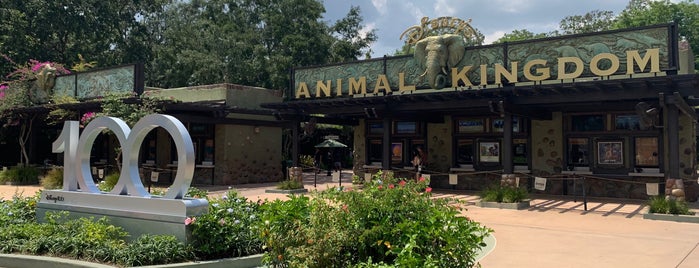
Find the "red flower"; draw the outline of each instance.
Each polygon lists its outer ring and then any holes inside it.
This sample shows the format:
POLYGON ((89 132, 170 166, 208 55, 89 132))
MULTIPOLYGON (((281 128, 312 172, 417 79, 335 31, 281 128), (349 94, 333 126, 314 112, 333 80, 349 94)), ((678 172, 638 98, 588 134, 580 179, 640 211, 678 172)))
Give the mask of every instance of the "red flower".
POLYGON ((404 181, 400 181, 399 184, 401 187, 405 186, 406 182, 404 181))
POLYGON ((418 181, 421 182, 425 181, 425 178, 421 176, 418 181))
POLYGON ((425 192, 429 193, 433 190, 432 189, 431 187, 427 187, 425 190, 425 192))
POLYGON ((394 189, 395 186, 393 184, 389 184, 388 188, 389 186, 389 189, 394 189))
POLYGON ((348 205, 347 204, 343 204, 342 206, 342 210, 345 212, 348 212, 348 205))
POLYGON ((382 184, 381 186, 380 184, 377 188, 377 189, 382 190, 383 188, 382 184))

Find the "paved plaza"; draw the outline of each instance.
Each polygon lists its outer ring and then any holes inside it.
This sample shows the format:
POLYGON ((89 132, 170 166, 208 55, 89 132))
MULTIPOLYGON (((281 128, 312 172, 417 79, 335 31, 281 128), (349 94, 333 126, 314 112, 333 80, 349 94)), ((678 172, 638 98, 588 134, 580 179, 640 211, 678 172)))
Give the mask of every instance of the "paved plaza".
MULTIPOLYGON (((477 192, 456 192, 434 190, 434 198, 446 197, 457 198, 466 202, 466 210, 463 214, 494 230, 494 234, 497 241, 495 249, 481 261, 482 267, 557 267, 678 267, 689 268, 699 267, 699 224, 648 220, 643 219, 643 215, 647 209, 642 200, 612 199, 589 199, 586 212, 582 200, 559 196, 533 196, 531 208, 519 211, 477 207, 473 204, 478 200, 477 192)), ((250 200, 266 199, 285 199, 286 195, 265 193, 265 189, 274 189, 275 183, 237 185, 231 187, 250 200)), ((307 172, 304 176, 304 184, 308 190, 323 190, 340 184, 323 173, 316 175, 307 172)), ((41 187, 0 186, 0 196, 6 199, 11 197, 14 193, 32 194, 41 187)), ((210 190, 212 195, 221 195, 227 191, 228 187, 202 187, 210 190)), ((351 171, 343 171, 342 185, 351 186, 351 171)), ((696 212, 697 203, 690 203, 696 212)))

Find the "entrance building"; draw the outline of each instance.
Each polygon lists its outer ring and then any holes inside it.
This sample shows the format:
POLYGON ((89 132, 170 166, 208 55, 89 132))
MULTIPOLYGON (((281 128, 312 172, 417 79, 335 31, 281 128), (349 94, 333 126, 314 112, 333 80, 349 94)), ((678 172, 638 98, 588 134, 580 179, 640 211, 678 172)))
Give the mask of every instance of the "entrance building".
POLYGON ((534 188, 534 181, 547 181, 543 193, 564 194, 581 194, 583 186, 588 195, 631 198, 646 198, 653 193, 653 185, 684 195, 691 201, 697 198, 696 115, 694 106, 699 104, 699 77, 694 70, 694 59, 687 41, 679 39, 675 23, 655 26, 472 47, 465 46, 463 26, 460 32, 411 40, 415 45, 415 55, 388 57, 333 65, 295 68, 292 73, 291 84, 282 103, 264 103, 263 107, 278 110, 279 117, 296 122, 293 128, 298 135, 299 124, 318 114, 321 120, 354 123, 354 173, 360 176, 380 170, 390 170, 404 177, 414 176, 414 155, 419 154, 422 161, 421 173, 430 177, 432 187, 450 189, 478 190, 504 179, 521 187, 534 188))

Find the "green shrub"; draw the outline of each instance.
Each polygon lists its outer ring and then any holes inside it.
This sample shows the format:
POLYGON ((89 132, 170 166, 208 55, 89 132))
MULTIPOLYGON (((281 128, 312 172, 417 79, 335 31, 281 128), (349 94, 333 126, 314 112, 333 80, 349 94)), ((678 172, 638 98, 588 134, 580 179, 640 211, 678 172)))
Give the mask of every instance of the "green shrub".
POLYGON ((260 223, 259 214, 259 205, 256 203, 248 202, 246 198, 240 196, 234 191, 230 191, 220 198, 213 199, 209 199, 209 212, 191 219, 189 226, 191 230, 191 244, 194 251, 199 259, 213 259, 245 256, 262 253, 262 242, 259 237, 256 226, 260 223))
POLYGON ((516 203, 524 201, 528 198, 528 193, 526 189, 522 188, 509 187, 497 185, 491 185, 481 192, 481 199, 486 202, 512 203, 516 203))
POLYGON ((2 172, 2 176, 0 176, 0 183, 10 182, 16 184, 23 185, 27 185, 38 184, 39 180, 39 176, 40 172, 36 167, 28 166, 19 166, 15 167, 12 167, 7 170, 2 172))
POLYGON ((276 201, 262 205, 263 221, 261 233, 268 251, 263 259, 265 264, 275 267, 372 267, 371 262, 400 267, 470 267, 474 265, 475 251, 484 246, 483 240, 490 230, 460 215, 460 211, 454 205, 455 200, 431 199, 431 190, 424 179, 419 181, 396 179, 389 175, 380 174, 372 183, 368 183, 362 191, 344 190, 340 188, 332 188, 326 191, 313 193, 313 198, 302 196, 291 196, 289 201, 276 201))
POLYGON ((47 174, 42 177, 40 181, 41 186, 45 189, 61 189, 63 185, 63 169, 61 168, 53 168, 47 172, 47 174))
POLYGON ((178 263, 194 259, 195 257, 190 248, 173 236, 169 235, 144 235, 127 245, 117 253, 117 261, 114 262, 129 267, 161 264, 178 263))
POLYGON ((654 196, 649 199, 648 205, 649 205, 649 213, 669 214, 680 215, 693 215, 694 213, 690 211, 687 203, 683 201, 677 201, 676 199, 668 198, 664 196, 654 196))
POLYGON ((111 191, 117 183, 119 179, 120 175, 119 173, 111 173, 106 176, 104 180, 99 183, 98 183, 97 187, 102 191, 107 192, 111 191))
POLYGON ((277 189, 286 190, 300 189, 304 188, 304 187, 303 183, 298 181, 292 180, 284 180, 286 181, 279 182, 276 187, 277 189))
POLYGON ((35 214, 36 205, 39 197, 39 192, 36 196, 25 197, 18 194, 15 194, 11 200, 2 200, 0 197, 0 226, 5 226, 15 224, 31 223, 36 221, 35 214))
POLYGON ((195 198, 207 198, 208 194, 208 191, 194 187, 189 187, 187 192, 185 195, 185 196, 195 198))

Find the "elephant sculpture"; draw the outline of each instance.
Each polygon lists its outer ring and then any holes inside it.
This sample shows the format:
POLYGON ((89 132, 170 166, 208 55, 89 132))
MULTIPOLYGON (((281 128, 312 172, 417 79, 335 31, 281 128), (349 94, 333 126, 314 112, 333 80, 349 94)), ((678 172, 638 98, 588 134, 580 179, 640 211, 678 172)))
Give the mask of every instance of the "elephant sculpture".
POLYGON ((425 69, 424 73, 420 75, 420 79, 427 78, 428 85, 435 89, 440 89, 446 86, 448 73, 447 70, 457 65, 462 59, 465 53, 465 43, 462 36, 451 34, 436 36, 431 36, 417 42, 415 47, 414 58, 418 66, 425 69))

